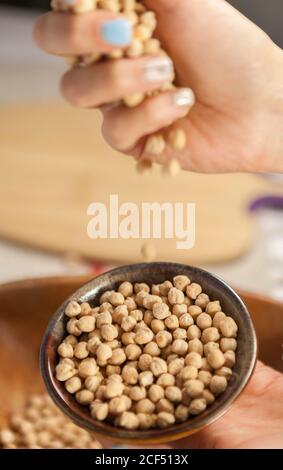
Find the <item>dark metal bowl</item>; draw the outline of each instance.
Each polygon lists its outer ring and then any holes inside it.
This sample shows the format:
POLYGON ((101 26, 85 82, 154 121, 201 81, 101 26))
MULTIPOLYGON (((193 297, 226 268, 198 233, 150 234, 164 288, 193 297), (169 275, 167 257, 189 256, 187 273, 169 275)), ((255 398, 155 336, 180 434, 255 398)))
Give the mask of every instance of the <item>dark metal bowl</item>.
POLYGON ((114 441, 140 444, 140 445, 166 442, 183 438, 198 431, 213 422, 227 412, 233 402, 243 390, 247 384, 255 367, 257 356, 257 341, 255 331, 248 310, 238 295, 223 281, 211 274, 199 268, 175 263, 157 262, 159 263, 139 264, 120 267, 97 277, 78 290, 60 306, 49 323, 42 342, 40 354, 40 365, 43 378, 49 394, 62 411, 77 424, 95 434, 114 441), (57 381, 55 377, 55 367, 58 360, 57 348, 64 337, 66 320, 64 313, 65 308, 69 301, 88 302, 93 306, 97 305, 101 294, 106 290, 116 289, 122 281, 139 282, 146 282, 150 284, 157 284, 181 274, 187 275, 193 281, 201 284, 204 290, 212 300, 220 300, 224 312, 233 317, 239 327, 238 336, 237 361, 226 391, 221 395, 201 415, 190 417, 188 421, 163 429, 158 429, 131 431, 115 427, 107 423, 95 421, 91 418, 88 407, 82 406, 76 402, 75 398, 66 391, 63 384, 57 381))

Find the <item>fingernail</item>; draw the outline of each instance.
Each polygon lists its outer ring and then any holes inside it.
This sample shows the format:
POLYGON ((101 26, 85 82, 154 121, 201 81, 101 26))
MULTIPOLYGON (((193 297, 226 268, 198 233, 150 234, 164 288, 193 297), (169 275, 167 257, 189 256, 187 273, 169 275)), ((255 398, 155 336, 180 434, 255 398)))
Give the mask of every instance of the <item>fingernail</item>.
POLYGON ((187 88, 182 88, 184 89, 179 89, 174 95, 174 102, 176 106, 183 107, 193 106, 195 102, 195 97, 194 93, 191 89, 187 88))
POLYGON ((143 70, 145 79, 150 82, 167 81, 172 81, 174 78, 174 69, 172 61, 166 57, 162 57, 160 58, 154 58, 148 61, 144 66, 143 70))
POLYGON ((126 45, 130 43, 132 38, 132 24, 128 20, 124 19, 118 19, 114 20, 110 20, 105 22, 102 27, 101 32, 102 37, 105 42, 109 44, 118 46, 122 46, 126 45))

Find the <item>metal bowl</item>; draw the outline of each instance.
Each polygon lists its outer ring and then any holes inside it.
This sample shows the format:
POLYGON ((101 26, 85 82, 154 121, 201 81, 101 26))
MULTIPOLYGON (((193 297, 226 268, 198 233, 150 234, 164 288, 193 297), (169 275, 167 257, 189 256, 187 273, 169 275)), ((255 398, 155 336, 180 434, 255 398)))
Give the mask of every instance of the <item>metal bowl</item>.
POLYGON ((159 263, 138 264, 120 267, 97 277, 79 289, 60 306, 49 323, 42 342, 40 354, 40 365, 43 378, 49 394, 62 411, 77 424, 99 436, 118 442, 143 445, 147 444, 160 443, 181 439, 198 431, 216 420, 226 413, 234 401, 244 389, 250 379, 256 363, 257 355, 257 339, 251 318, 246 307, 238 295, 223 281, 211 274, 199 268, 175 263, 157 262, 159 263), (194 282, 200 283, 212 300, 220 300, 224 312, 233 317, 239 327, 238 336, 237 361, 227 388, 204 412, 197 416, 189 418, 186 422, 174 425, 165 429, 157 429, 132 431, 115 427, 108 423, 95 421, 90 415, 88 407, 81 406, 65 389, 63 384, 57 381, 55 377, 55 367, 58 360, 57 348, 65 335, 66 318, 64 314, 65 308, 69 301, 88 302, 93 306, 98 305, 100 295, 107 290, 116 289, 122 281, 139 282, 146 282, 150 284, 157 284, 181 274, 187 275, 194 282))

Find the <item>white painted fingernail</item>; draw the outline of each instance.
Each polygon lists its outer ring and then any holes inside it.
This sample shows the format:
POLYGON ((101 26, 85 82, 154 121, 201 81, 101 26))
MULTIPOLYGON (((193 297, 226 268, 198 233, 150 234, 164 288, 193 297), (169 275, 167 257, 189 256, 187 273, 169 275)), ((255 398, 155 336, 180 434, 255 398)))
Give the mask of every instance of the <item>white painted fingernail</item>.
POLYGON ((172 61, 166 57, 160 57, 158 58, 153 58, 144 65, 143 70, 145 79, 150 82, 171 81, 174 79, 174 69, 172 61))
POLYGON ((191 89, 187 88, 177 90, 174 94, 174 102, 176 106, 183 107, 193 106, 195 102, 195 97, 194 93, 191 89))

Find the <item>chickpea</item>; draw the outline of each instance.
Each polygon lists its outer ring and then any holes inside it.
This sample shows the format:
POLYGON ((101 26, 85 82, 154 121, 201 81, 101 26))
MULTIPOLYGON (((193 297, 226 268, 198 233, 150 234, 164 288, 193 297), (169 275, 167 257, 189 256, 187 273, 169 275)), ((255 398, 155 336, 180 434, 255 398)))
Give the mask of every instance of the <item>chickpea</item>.
POLYGON ((177 316, 175 315, 170 315, 170 316, 166 318, 164 322, 166 326, 169 330, 174 330, 178 328, 179 326, 179 321, 177 316))
POLYGON ((227 387, 227 382, 226 378, 222 376, 214 375, 211 380, 210 385, 210 389, 213 394, 217 396, 225 391, 227 387))
POLYGON ((151 328, 154 334, 156 334, 160 331, 161 331, 165 330, 165 323, 161 320, 153 319, 151 323, 151 328))
POLYGON ((178 328, 174 331, 173 332, 173 338, 176 339, 181 339, 185 340, 187 337, 187 331, 183 328, 178 328))
POLYGON ((127 346, 127 345, 131 344, 135 344, 135 333, 133 332, 126 332, 122 334, 121 339, 122 343, 127 346))
POLYGON ((221 338, 220 343, 220 347, 223 353, 230 350, 231 351, 236 351, 237 347, 237 341, 233 338, 221 338))
POLYGON ((195 299, 200 295, 202 291, 202 287, 198 284, 196 283, 192 283, 186 287, 186 293, 188 297, 189 298, 193 300, 197 300, 195 299))
POLYGON ((155 405, 152 401, 147 398, 145 398, 136 403, 136 410, 137 414, 141 413, 146 414, 152 414, 155 410, 155 405))
POLYGON ((133 285, 129 282, 126 281, 119 285, 118 292, 123 295, 124 298, 129 297, 133 294, 133 285))
POLYGON ((96 319, 96 326, 97 328, 101 328, 103 324, 111 324, 112 322, 112 317, 110 312, 108 311, 106 311, 99 314, 96 319))
POLYGON ((156 410, 158 413, 164 411, 169 413, 174 414, 174 404, 166 398, 161 398, 156 404, 156 410))
MULTIPOLYGON (((155 317, 154 312, 154 305, 156 304, 160 304, 164 305, 166 304, 162 304, 162 299, 158 296, 148 294, 144 297, 143 302, 143 307, 145 308, 153 311, 153 314, 155 317)), ((156 310, 156 307, 155 308, 156 310)))
POLYGON ((129 297, 125 299, 124 304, 127 308, 128 312, 130 312, 138 307, 137 306, 137 305, 134 299, 130 297, 129 297))
POLYGON ((168 305, 167 305, 163 303, 154 303, 153 306, 152 310, 154 318, 155 318, 158 320, 163 320, 170 316, 171 314, 168 305))
POLYGON ((210 301, 210 299, 208 295, 204 293, 202 293, 196 298, 195 303, 195 305, 199 307, 204 310, 205 310, 207 305, 210 301))
POLYGON ((218 329, 214 327, 210 327, 203 330, 202 334, 201 339, 204 344, 210 342, 216 342, 220 339, 220 335, 218 329))
POLYGON ((118 337, 118 331, 116 327, 114 325, 110 324, 106 324, 101 326, 101 334, 102 338, 108 342, 112 341, 116 338, 118 337))
POLYGON ((142 292, 140 291, 145 291, 147 293, 151 292, 150 291, 150 287, 145 283, 135 283, 134 288, 134 292, 137 293, 142 292))
POLYGON ((163 429, 172 425, 175 423, 175 418, 173 414, 165 412, 159 412, 157 416, 157 426, 163 429))
POLYGON ((222 367, 220 368, 215 371, 216 375, 222 376, 224 377, 228 380, 230 379, 232 375, 232 371, 231 368, 226 367, 222 367))
POLYGON ((180 290, 175 287, 171 287, 168 293, 168 300, 171 305, 179 304, 183 304, 184 300, 184 293, 180 290))
POLYGON ((235 352, 229 350, 224 353, 225 363, 223 364, 227 367, 231 368, 234 367, 236 361, 235 352))
POLYGON ((146 310, 144 314, 143 319, 146 325, 150 326, 152 321, 153 321, 154 317, 153 318, 153 314, 151 310, 146 310))
MULTIPOLYGON (((127 357, 125 352, 124 349, 120 348, 118 348, 113 351, 110 360, 109 358, 109 363, 112 365, 121 365, 126 361, 127 357)), ((127 348, 135 345, 130 345, 125 348, 127 348)))
POLYGON ((72 345, 67 343, 63 342, 58 347, 57 351, 60 357, 61 356, 63 358, 72 358, 74 354, 73 348, 72 345))
POLYGON ((212 374, 208 371, 203 371, 201 370, 198 372, 197 379, 203 383, 205 387, 208 387, 210 383, 212 378, 212 374))
POLYGON ((204 411, 205 410, 207 406, 206 401, 204 398, 198 398, 191 401, 189 408, 189 413, 193 415, 197 415, 204 411))
POLYGON ((108 403, 94 402, 93 402, 90 407, 91 415, 93 418, 99 421, 105 421, 108 415, 109 409, 108 403))
POLYGON ((198 327, 202 330, 203 330, 212 326, 212 321, 211 316, 206 313, 202 313, 197 317, 196 322, 198 327))
POLYGON ((139 382, 142 387, 146 387, 152 385, 154 381, 154 379, 153 375, 151 371, 144 371, 139 374, 139 382))
POLYGON ((174 306, 173 304, 172 312, 175 316, 179 317, 183 314, 184 314, 188 312, 188 308, 186 304, 175 304, 174 306))
POLYGON ((202 358, 200 354, 195 352, 190 352, 185 358, 185 365, 188 366, 193 366, 199 369, 202 367, 202 358))
POLYGON ((188 352, 196 352, 200 354, 201 356, 203 353, 203 345, 201 341, 197 338, 193 338, 195 339, 189 341, 188 344, 188 352))
POLYGON ((106 386, 104 396, 109 399, 121 396, 123 393, 124 389, 124 385, 120 382, 112 380, 106 386))
POLYGON ((168 372, 167 371, 167 365, 166 361, 160 358, 156 357, 154 357, 151 362, 150 365, 150 369, 154 376, 157 377, 158 377, 164 373, 168 372))
POLYGON ((171 287, 172 289, 173 285, 171 281, 165 281, 161 284, 160 285, 160 292, 162 296, 167 296, 170 289, 171 287))
POLYGON ((120 305, 115 308, 112 314, 112 319, 113 323, 119 324, 120 326, 124 318, 126 318, 129 314, 128 309, 126 305, 120 305))
POLYGON ((170 401, 173 403, 177 403, 181 402, 182 398, 182 394, 181 389, 175 386, 168 386, 165 390, 165 397, 170 401))
POLYGON ((190 380, 186 381, 186 385, 185 387, 189 396, 192 398, 195 398, 200 397, 204 389, 204 385, 200 380, 194 379, 196 380, 190 380))
POLYGON ((88 358, 83 360, 82 360, 79 365, 78 370, 79 375, 83 378, 88 378, 86 377, 94 375, 98 372, 98 368, 96 362, 94 358, 88 358))
POLYGON ((206 313, 207 313, 213 317, 216 313, 221 311, 221 306, 219 301, 211 301, 213 302, 209 302, 206 306, 206 313))
POLYGON ((136 344, 143 345, 149 343, 153 340, 154 335, 152 331, 149 328, 145 327, 147 328, 142 328, 141 330, 137 332, 135 336, 135 340, 136 344))
POLYGON ((100 344, 97 348, 96 351, 96 355, 98 360, 105 361, 105 362, 112 357, 112 350, 109 346, 104 344, 100 344))
POLYGON ((96 375, 94 376, 90 376, 85 379, 85 383, 84 384, 86 388, 87 389, 92 392, 95 393, 98 389, 102 381, 102 376, 96 375))
POLYGON ((78 326, 78 321, 76 318, 72 318, 67 322, 66 329, 67 331, 70 335, 75 336, 80 336, 81 332, 81 331, 78 326))
POLYGON ((225 363, 225 359, 224 355, 220 349, 214 349, 210 351, 207 357, 207 362, 208 360, 209 365, 215 369, 217 369, 221 368, 224 364, 225 363))
POLYGON ((125 299, 123 295, 121 293, 117 292, 112 292, 109 298, 109 302, 114 306, 122 305, 123 304, 125 299))
POLYGON ((64 343, 68 344, 72 344, 71 345, 73 348, 73 350, 78 342, 77 338, 75 338, 77 337, 73 335, 69 335, 64 339, 64 343))
POLYGON ((80 378, 76 376, 74 377, 72 377, 65 382, 65 387, 67 391, 71 394, 73 394, 79 391, 82 387, 82 382, 80 378))
POLYGON ((177 422, 183 422, 187 421, 187 420, 189 416, 189 407, 182 404, 180 404, 176 407, 175 414, 175 415, 177 422))
POLYGON ((188 349, 188 343, 184 340, 181 339, 177 339, 173 341, 172 346, 172 352, 173 352, 180 355, 185 355, 188 349))
POLYGON ((180 377, 182 381, 188 381, 186 380, 196 379, 198 376, 198 369, 194 366, 186 366, 179 372, 178 377, 179 379, 180 377))
POLYGON ((170 344, 171 344, 173 339, 171 333, 167 332, 169 331, 163 330, 165 331, 161 331, 156 334, 155 340, 159 348, 161 348, 161 349, 166 347, 170 344))
POLYGON ((157 403, 160 399, 164 398, 164 389, 160 385, 154 384, 152 385, 151 385, 148 391, 148 397, 153 403, 157 403))
POLYGON ((124 395, 120 395, 122 396, 115 397, 110 400, 109 405, 109 413, 115 416, 120 414, 131 409, 132 403, 131 399, 128 396, 124 395))
POLYGON ((215 314, 212 321, 212 326, 218 329, 219 329, 221 321, 226 318, 226 314, 220 311, 216 313, 215 314))
POLYGON ((139 375, 137 370, 133 367, 127 366, 129 365, 125 365, 122 370, 122 377, 124 381, 128 384, 133 385, 137 384, 139 375))
POLYGON ((122 330, 126 331, 124 332, 129 332, 133 330, 137 323, 134 317, 129 316, 124 318, 123 319, 121 325, 122 330))
POLYGON ((145 387, 139 386, 133 386, 130 390, 129 395, 130 399, 134 401, 139 401, 145 398, 146 398, 146 391, 145 387))
POLYGON ((237 336, 238 327, 236 323, 232 317, 227 317, 221 321, 219 327, 220 330, 223 336, 227 338, 232 338, 237 336))
POLYGON ((65 310, 65 315, 69 317, 70 318, 78 316, 81 312, 81 306, 76 301, 73 301, 69 302, 65 310))
POLYGON ((185 291, 187 286, 189 285, 191 281, 190 280, 187 276, 182 275, 178 275, 173 278, 173 279, 174 288, 175 286, 178 290, 185 291))
POLYGON ((160 354, 160 350, 157 343, 153 341, 148 343, 144 346, 143 351, 146 354, 152 355, 150 356, 154 357, 159 356, 160 354))
POLYGON ((143 311, 139 309, 134 309, 136 310, 132 310, 129 314, 131 316, 135 319, 137 323, 143 320, 143 311))
POLYGON ((152 415, 142 413, 138 413, 137 416, 137 417, 139 421, 139 428, 145 430, 152 428, 154 425, 154 416, 152 415))
POLYGON ((188 307, 188 312, 192 317, 195 321, 196 320, 198 316, 202 313, 203 313, 201 308, 200 307, 196 305, 193 305, 188 307))
POLYGON ((88 357, 89 355, 88 343, 85 341, 80 341, 75 345, 74 352, 74 356, 78 359, 84 359, 88 357))
POLYGON ((152 362, 152 356, 148 354, 142 354, 139 358, 138 365, 141 371, 149 370, 150 366, 150 365, 152 362))
POLYGON ((139 425, 139 421, 138 417, 132 412, 127 411, 123 412, 119 419, 120 426, 127 429, 132 430, 134 430, 138 428, 139 425))
POLYGON ((156 384, 161 386, 165 388, 169 386, 174 386, 175 384, 175 376, 169 373, 165 373, 161 375, 157 378, 156 384))
POLYGON ((202 398, 204 398, 207 404, 208 405, 212 404, 215 400, 215 399, 214 395, 209 391, 211 390, 205 389, 202 394, 202 398))
POLYGON ((207 358, 208 355, 212 350, 219 349, 219 343, 213 342, 209 342, 205 344, 203 348, 204 354, 207 358))
POLYGON ((86 389, 84 389, 82 390, 77 392, 76 395, 76 400, 82 405, 89 405, 94 399, 94 393, 86 389))

